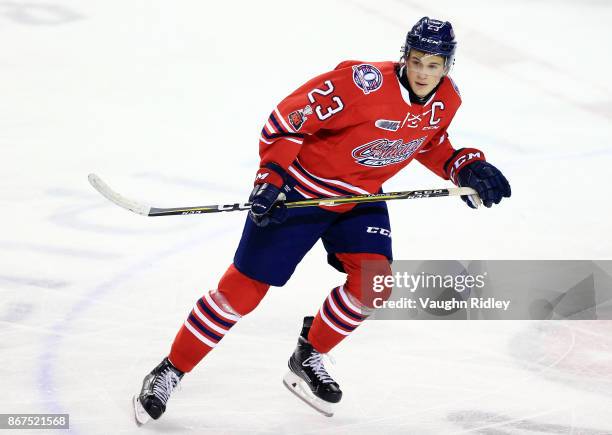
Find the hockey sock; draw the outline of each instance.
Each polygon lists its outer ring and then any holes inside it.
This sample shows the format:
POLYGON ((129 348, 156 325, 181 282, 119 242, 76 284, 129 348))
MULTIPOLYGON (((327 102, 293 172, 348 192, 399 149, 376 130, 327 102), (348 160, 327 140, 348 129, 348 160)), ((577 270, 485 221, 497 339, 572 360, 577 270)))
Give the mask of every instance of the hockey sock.
POLYGON ((333 289, 324 302, 321 308, 317 314, 309 331, 308 340, 319 353, 327 353, 361 324, 361 323, 367 316, 366 311, 356 303, 356 302, 344 289, 344 285, 333 289))
POLYGON ((243 316, 254 310, 267 292, 269 285, 255 280, 243 274, 232 264, 227 270, 219 282, 217 290, 209 292, 197 301, 188 318, 179 331, 174 341, 168 358, 175 367, 184 372, 189 372, 210 352, 236 322, 243 316))
POLYGON ((372 285, 374 276, 383 277, 391 273, 389 262, 387 258, 379 254, 363 253, 339 253, 335 256, 341 263, 344 270, 347 274, 347 279, 344 285, 334 289, 326 299, 314 320, 307 339, 319 353, 327 353, 361 324, 373 310, 374 306, 373 301, 377 298, 385 301, 391 294, 391 288, 386 286, 379 292, 374 292, 372 285))
POLYGON ((211 351, 236 322, 240 319, 239 315, 231 314, 220 308, 211 295, 214 292, 209 292, 196 302, 190 314, 176 336, 171 348, 169 360, 175 367, 184 372, 189 372, 211 351))

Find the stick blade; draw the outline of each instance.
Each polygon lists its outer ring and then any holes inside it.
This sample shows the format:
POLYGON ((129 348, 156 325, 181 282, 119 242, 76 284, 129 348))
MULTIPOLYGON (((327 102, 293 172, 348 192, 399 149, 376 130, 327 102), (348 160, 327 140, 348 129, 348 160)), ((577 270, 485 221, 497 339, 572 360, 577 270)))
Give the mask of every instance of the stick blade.
POLYGON ((88 175, 88 180, 92 187, 108 200, 121 207, 132 212, 145 216, 148 216, 152 207, 127 198, 114 191, 98 176, 92 173, 88 175))

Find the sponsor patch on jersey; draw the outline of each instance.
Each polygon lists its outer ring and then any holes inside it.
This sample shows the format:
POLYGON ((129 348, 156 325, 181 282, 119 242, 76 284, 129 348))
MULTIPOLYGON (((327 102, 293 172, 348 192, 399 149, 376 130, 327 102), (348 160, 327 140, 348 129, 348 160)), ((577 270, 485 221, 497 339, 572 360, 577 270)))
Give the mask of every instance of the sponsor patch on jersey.
POLYGON ((313 114, 311 106, 307 106, 303 109, 300 109, 290 113, 287 118, 289 122, 296 132, 299 130, 307 119, 307 115, 313 114))
POLYGON ((406 160, 412 156, 424 142, 427 136, 425 136, 406 143, 401 139, 396 140, 378 139, 353 149, 352 156, 358 164, 371 167, 379 167, 386 166, 402 162, 406 160))
POLYGON ((375 122, 375 126, 381 129, 389 131, 395 131, 399 130, 401 123, 401 121, 396 121, 390 120, 380 119, 375 122))
POLYGON ((366 95, 377 90, 382 86, 383 78, 382 73, 375 67, 369 64, 362 64, 360 65, 353 66, 353 80, 357 87, 359 87, 366 95))

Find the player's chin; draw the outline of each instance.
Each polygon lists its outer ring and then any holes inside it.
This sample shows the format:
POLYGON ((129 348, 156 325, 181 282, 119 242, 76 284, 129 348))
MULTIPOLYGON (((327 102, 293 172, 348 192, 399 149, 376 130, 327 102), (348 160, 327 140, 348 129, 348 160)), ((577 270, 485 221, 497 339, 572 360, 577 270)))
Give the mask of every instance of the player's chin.
POLYGON ((416 81, 413 85, 413 90, 417 95, 421 97, 426 95, 428 94, 432 91, 435 86, 431 84, 423 82, 416 81))

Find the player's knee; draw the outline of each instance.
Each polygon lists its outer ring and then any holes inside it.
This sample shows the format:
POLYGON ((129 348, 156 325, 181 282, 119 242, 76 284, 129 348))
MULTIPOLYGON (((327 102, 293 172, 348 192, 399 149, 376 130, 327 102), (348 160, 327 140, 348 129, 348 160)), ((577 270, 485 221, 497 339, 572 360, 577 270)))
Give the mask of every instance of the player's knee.
POLYGON ((227 306, 223 309, 228 309, 242 316, 247 314, 254 310, 261 301, 267 292, 270 286, 267 284, 253 279, 243 274, 232 263, 221 279, 214 297, 220 301, 218 302, 227 306))
POLYGON ((373 308, 379 303, 386 300, 390 297, 393 286, 389 284, 393 281, 387 277, 393 276, 388 258, 383 255, 370 253, 345 253, 341 254, 336 254, 348 276, 344 289, 363 306, 368 309, 373 308))

